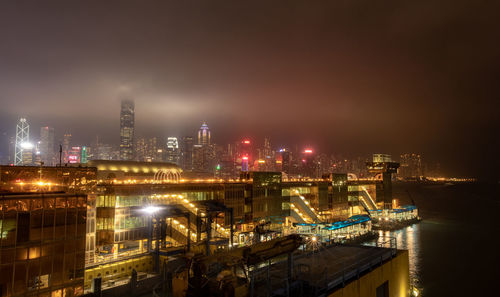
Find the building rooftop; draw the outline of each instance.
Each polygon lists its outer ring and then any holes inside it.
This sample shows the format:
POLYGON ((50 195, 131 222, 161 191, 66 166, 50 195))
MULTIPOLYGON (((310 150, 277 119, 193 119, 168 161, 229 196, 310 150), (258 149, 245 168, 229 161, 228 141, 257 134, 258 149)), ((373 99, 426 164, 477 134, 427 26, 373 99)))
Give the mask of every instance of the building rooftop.
POLYGON ((133 161, 111 160, 90 160, 84 165, 91 167, 96 167, 100 170, 132 171, 136 168, 137 172, 142 171, 148 172, 154 169, 176 169, 182 171, 176 164, 163 162, 143 162, 133 161))
MULTIPOLYGON (((407 251, 399 251, 394 248, 367 246, 332 245, 334 246, 318 246, 318 250, 294 256, 293 263, 293 274, 295 281, 295 285, 317 293, 322 292, 327 295, 335 290, 339 287, 353 280, 390 260, 398 254, 407 251)), ((270 284, 274 294, 279 295, 285 295, 284 279, 287 277, 287 262, 283 261, 272 265, 269 271, 270 284)), ((269 289, 267 282, 263 282, 261 286, 255 286, 255 296, 260 296, 269 289)), ((262 267, 254 271, 256 277, 267 274, 267 267, 262 267)), ((304 296, 310 295, 304 291, 304 296)))

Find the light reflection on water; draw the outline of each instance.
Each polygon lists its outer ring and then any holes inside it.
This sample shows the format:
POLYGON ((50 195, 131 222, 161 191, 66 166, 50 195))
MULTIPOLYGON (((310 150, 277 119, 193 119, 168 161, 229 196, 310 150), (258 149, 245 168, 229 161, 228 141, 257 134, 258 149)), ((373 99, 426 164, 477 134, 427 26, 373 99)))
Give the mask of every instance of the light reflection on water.
POLYGON ((410 285, 421 288, 421 281, 420 277, 421 265, 420 232, 420 224, 416 224, 396 231, 379 231, 379 239, 365 243, 367 245, 374 246, 376 242, 381 244, 387 242, 392 238, 395 238, 396 244, 397 249, 405 249, 409 251, 409 261, 410 285))

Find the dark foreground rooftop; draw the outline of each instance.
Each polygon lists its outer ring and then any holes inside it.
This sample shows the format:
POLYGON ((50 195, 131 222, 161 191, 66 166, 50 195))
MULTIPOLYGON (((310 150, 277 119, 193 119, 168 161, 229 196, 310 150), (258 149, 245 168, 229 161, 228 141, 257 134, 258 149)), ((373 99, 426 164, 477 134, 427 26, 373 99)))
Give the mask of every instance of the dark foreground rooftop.
POLYGON ((296 296, 326 296, 338 288, 343 286, 350 281, 356 279, 393 258, 399 251, 393 248, 362 246, 335 245, 337 246, 320 247, 315 251, 293 256, 293 272, 292 276, 293 282, 289 288, 286 281, 288 272, 287 261, 280 262, 257 269, 253 272, 255 283, 254 289, 250 289, 250 296, 296 296))

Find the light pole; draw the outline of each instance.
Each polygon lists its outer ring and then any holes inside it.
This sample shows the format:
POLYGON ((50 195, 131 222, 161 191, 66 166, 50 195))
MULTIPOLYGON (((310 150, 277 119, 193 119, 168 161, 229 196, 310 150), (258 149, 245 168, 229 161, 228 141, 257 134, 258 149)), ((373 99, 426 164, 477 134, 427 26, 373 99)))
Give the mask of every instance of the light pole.
POLYGON ((156 219, 157 229, 158 230, 157 234, 155 250, 155 269, 158 273, 159 271, 159 252, 160 226, 158 218, 156 215, 162 208, 157 206, 151 205, 142 209, 142 211, 152 218, 150 218, 149 222, 151 225, 148 232, 149 232, 148 243, 148 252, 150 252, 152 243, 153 235, 153 218, 155 218, 156 219))

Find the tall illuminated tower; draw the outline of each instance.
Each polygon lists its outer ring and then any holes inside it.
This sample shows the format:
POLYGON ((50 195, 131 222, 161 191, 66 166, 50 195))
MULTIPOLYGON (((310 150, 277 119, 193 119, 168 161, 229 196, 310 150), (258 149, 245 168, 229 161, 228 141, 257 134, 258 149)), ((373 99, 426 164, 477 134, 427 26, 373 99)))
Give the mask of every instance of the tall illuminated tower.
POLYGON ((179 145, 177 137, 168 137, 167 141, 166 156, 166 161, 172 163, 179 165, 180 165, 180 154, 179 145))
POLYGON ((15 154, 15 158, 14 163, 16 166, 19 165, 23 165, 23 150, 28 147, 29 141, 29 125, 26 120, 25 118, 20 118, 20 119, 16 127, 16 131, 15 154))
POLYGON ((72 134, 68 133, 65 133, 63 137, 63 153, 64 163, 69 163, 69 159, 68 158, 71 146, 71 142, 72 134))
POLYGON ((188 171, 192 171, 193 169, 193 137, 189 136, 185 136, 182 140, 182 166, 183 170, 188 171))
POLYGON ((203 145, 201 146, 210 145, 211 141, 211 137, 210 130, 205 121, 203 123, 198 132, 198 145, 203 145))
POLYGON ((47 166, 49 166, 54 165, 55 161, 54 148, 54 128, 46 126, 47 127, 41 127, 40 134, 40 145, 41 161, 47 166))
POLYGON ((133 160, 134 150, 133 148, 134 144, 134 101, 132 100, 126 99, 121 101, 120 124, 120 160, 133 160))

